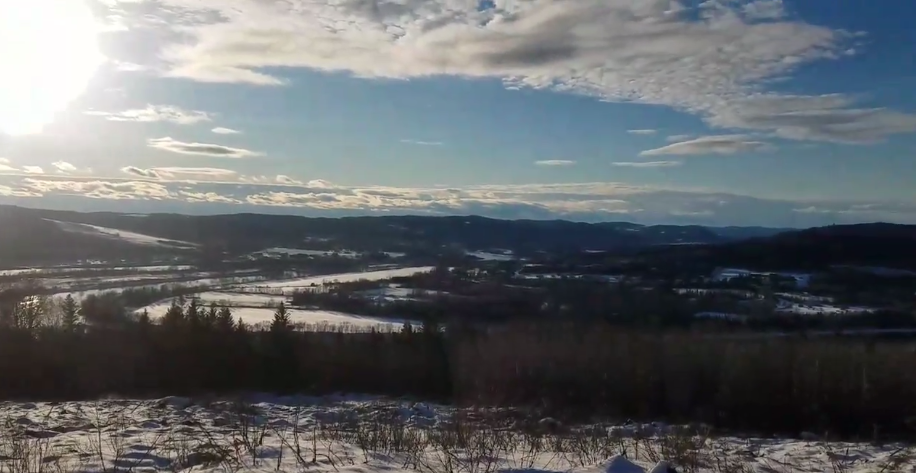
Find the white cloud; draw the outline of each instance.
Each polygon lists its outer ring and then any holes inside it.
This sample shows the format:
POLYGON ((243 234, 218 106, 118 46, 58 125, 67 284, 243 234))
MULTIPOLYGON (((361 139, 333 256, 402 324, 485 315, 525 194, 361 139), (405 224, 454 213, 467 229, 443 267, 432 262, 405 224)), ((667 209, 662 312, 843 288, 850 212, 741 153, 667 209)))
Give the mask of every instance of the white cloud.
POLYGON ((229 135, 227 134, 239 134, 243 133, 241 131, 228 128, 224 127, 217 127, 210 130, 214 133, 219 134, 229 135))
POLYGON ((743 11, 746 16, 751 19, 774 20, 782 18, 786 16, 786 12, 782 0, 754 0, 743 7, 743 11))
POLYGON ((681 166, 683 162, 677 161, 648 161, 646 162, 617 162, 611 163, 613 166, 624 167, 651 168, 652 167, 670 167, 681 166))
POLYGON ((154 148, 175 153, 190 155, 229 158, 245 158, 263 156, 263 154, 245 149, 231 147, 215 144, 210 144, 178 141, 168 137, 156 139, 148 139, 148 146, 154 148))
POLYGON ((401 143, 416 145, 421 146, 442 146, 445 144, 441 142, 431 141, 422 141, 418 140, 402 139, 401 143))
POLYGON ((133 166, 121 167, 122 172, 129 175, 151 179, 187 178, 189 177, 211 179, 217 179, 234 178, 237 174, 235 171, 221 168, 205 167, 158 167, 146 169, 133 166))
MULTIPOLYGON (((889 110, 859 108, 852 97, 842 96, 843 104, 824 109, 818 96, 794 97, 807 103, 797 113, 759 102, 779 101, 789 97, 765 90, 771 80, 788 77, 799 67, 819 61, 840 59, 856 52, 861 35, 792 19, 779 0, 708 0, 695 7, 679 0, 576 0, 496 0, 495 7, 481 12, 476 1, 432 0, 375 1, 365 0, 334 1, 188 0, 157 0, 129 15, 126 8, 116 8, 125 23, 143 26, 142 31, 156 30, 163 46, 157 57, 166 75, 201 81, 279 85, 288 81, 270 74, 278 68, 302 68, 349 73, 362 78, 412 78, 444 75, 503 79, 507 87, 547 89, 593 96, 602 100, 664 105, 699 115, 716 127, 761 130, 789 138, 865 142, 916 131, 916 116, 889 110)), ((139 34, 129 29, 123 35, 139 34)))
POLYGON ((134 166, 128 166, 121 168, 122 172, 136 177, 140 177, 154 179, 158 179, 160 178, 159 174, 155 171, 151 169, 145 169, 134 166))
POLYGON ((124 181, 116 182, 97 180, 73 180, 69 181, 53 179, 42 179, 28 178, 22 180, 22 184, 28 191, 43 194, 57 193, 65 195, 76 195, 90 198, 120 200, 164 200, 174 198, 172 194, 165 185, 146 181, 124 181))
POLYGON ((317 214, 334 216, 371 214, 480 215, 499 218, 566 219, 589 221, 623 220, 646 223, 686 223, 710 225, 755 225, 784 226, 881 221, 916 223, 916 202, 815 202, 763 199, 698 189, 676 189, 608 182, 511 185, 486 185, 455 188, 435 187, 404 188, 376 186, 343 186, 320 180, 310 181, 300 185, 214 181, 125 180, 52 176, 28 177, 7 175, 0 177, 0 197, 39 197, 79 196, 97 199, 129 201, 160 201, 162 211, 182 211, 187 204, 198 204, 204 212, 227 212, 225 205, 236 205, 247 211, 317 214))
POLYGON ((694 135, 688 134, 679 134, 677 135, 672 135, 667 137, 665 141, 672 142, 677 142, 686 141, 692 138, 693 138, 694 135))
POLYGON ((536 161, 535 164, 539 166, 555 167, 559 167, 572 166, 576 164, 576 161, 572 160, 544 160, 540 161, 536 161))
POLYGON ((687 141, 676 143, 659 148, 641 152, 639 156, 680 155, 734 154, 744 152, 751 152, 769 149, 770 145, 764 142, 758 141, 747 135, 720 135, 716 136, 706 136, 687 141))
POLYGON ((89 115, 104 117, 109 121, 130 122, 168 122, 181 125, 191 125, 203 122, 211 121, 211 117, 209 113, 201 111, 185 110, 175 106, 169 105, 147 105, 147 107, 142 109, 132 109, 119 112, 91 111, 84 112, 89 115))
POLYGON ((0 157, 0 164, 10 164, 11 161, 9 159, 0 157))
POLYGON ((653 135, 657 133, 657 131, 653 129, 635 129, 633 130, 627 130, 627 133, 631 134, 640 135, 653 135))
POLYGON ((276 183, 291 185, 301 185, 303 181, 299 181, 285 175, 277 175, 275 179, 276 183))
POLYGON ((64 161, 58 161, 51 164, 61 173, 68 173, 75 172, 79 169, 72 164, 64 161))
POLYGON ((26 165, 27 166, 22 166, 22 170, 26 173, 31 174, 44 174, 44 171, 42 167, 38 166, 34 166, 26 165))
POLYGON ((214 192, 202 192, 180 191, 179 194, 186 201, 192 203, 210 203, 233 204, 242 204, 243 202, 237 199, 218 194, 214 192))

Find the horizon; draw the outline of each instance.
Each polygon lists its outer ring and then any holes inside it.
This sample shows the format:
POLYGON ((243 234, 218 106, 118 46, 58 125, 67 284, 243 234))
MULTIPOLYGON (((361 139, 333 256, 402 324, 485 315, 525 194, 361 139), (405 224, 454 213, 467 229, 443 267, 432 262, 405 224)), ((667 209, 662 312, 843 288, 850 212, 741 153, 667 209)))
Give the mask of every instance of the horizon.
POLYGON ((906 19, 916 17, 916 3, 899 1, 878 6, 818 0, 573 0, 288 1, 226 0, 34 0, 14 8, 0 5, 0 57, 9 72, 0 81, 0 156, 0 204, 90 212, 217 214, 249 213, 317 217, 411 215, 683 225, 794 228, 877 222, 916 224, 916 95, 916 33, 906 19))
MULTIPOLYGON (((436 219, 441 218, 469 218, 513 222, 553 222, 574 223, 591 225, 612 224, 638 225, 647 227, 670 226, 678 226, 682 227, 695 226, 712 229, 721 229, 736 228, 747 229, 758 228, 772 230, 794 231, 836 226, 841 224, 831 224, 809 227, 771 227, 755 225, 712 225, 657 223, 641 223, 625 220, 584 221, 561 218, 542 219, 510 218, 504 218, 475 214, 437 215, 426 215, 411 213, 395 213, 383 215, 358 214, 344 215, 304 215, 292 213, 285 213, 281 210, 271 213, 264 213, 240 210, 235 212, 217 213, 147 212, 143 213, 112 210, 92 210, 84 211, 59 208, 39 207, 33 207, 11 204, 0 204, 0 208, 9 207, 30 211, 69 212, 75 212, 83 214, 101 213, 142 216, 163 215, 175 215, 189 217, 213 217, 246 215, 316 219, 322 218, 333 219, 384 218, 412 217, 436 219)), ((874 221, 849 224, 845 225, 870 225, 916 226, 912 225, 881 221, 874 221)))

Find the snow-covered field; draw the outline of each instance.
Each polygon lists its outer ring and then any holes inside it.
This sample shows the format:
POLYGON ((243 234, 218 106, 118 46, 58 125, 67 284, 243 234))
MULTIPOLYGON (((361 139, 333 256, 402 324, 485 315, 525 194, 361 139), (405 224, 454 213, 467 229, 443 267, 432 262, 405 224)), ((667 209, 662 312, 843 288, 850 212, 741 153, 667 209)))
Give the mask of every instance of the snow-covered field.
POLYGON ((64 231, 75 233, 79 233, 120 240, 139 245, 178 248, 194 248, 199 245, 189 242, 156 237, 128 231, 80 223, 66 222, 47 219, 57 225, 64 231))
POLYGON ((787 278, 795 279, 796 283, 796 287, 801 288, 809 287, 812 275, 808 273, 786 272, 763 272, 737 268, 719 268, 713 273, 712 278, 715 281, 728 281, 735 278, 754 276, 764 276, 775 275, 787 278))
POLYGON ((667 471, 666 459, 682 472, 836 472, 861 473, 914 471, 914 448, 902 444, 831 443, 808 436, 806 440, 763 438, 710 437, 691 429, 654 424, 600 425, 567 428, 549 419, 524 422, 506 410, 458 410, 450 407, 361 396, 307 397, 250 396, 246 403, 217 399, 195 400, 177 397, 148 401, 112 399, 84 402, 0 402, 0 416, 7 421, 0 425, 0 472, 98 472, 123 471, 220 472, 415 473, 638 473, 667 471), (460 436, 455 421, 459 415, 463 420, 460 436))
POLYGON ((307 287, 323 285, 323 284, 352 282, 362 280, 378 281, 398 277, 410 276, 433 271, 434 267, 430 266, 423 267, 411 267, 376 271, 344 273, 286 280, 250 283, 238 286, 240 290, 253 289, 281 290, 284 294, 290 294, 307 287))
MULTIPOLYGON (((374 328, 380 331, 400 330, 404 324, 406 320, 373 317, 332 311, 289 309, 290 320, 295 324, 306 330, 319 331, 337 327, 370 330, 374 328)), ((265 323, 269 323, 273 320, 275 309, 267 306, 269 304, 277 305, 286 299, 282 296, 273 296, 234 294, 229 297, 235 301, 229 303, 237 306, 232 308, 233 317, 250 325, 265 323), (264 304, 263 308, 250 306, 264 304)), ((172 304, 172 299, 167 299, 136 310, 135 313, 146 311, 151 318, 155 320, 164 316, 172 304)), ((204 307, 212 301, 219 304, 225 293, 201 293, 202 299, 201 303, 204 307)), ((412 325, 422 325, 418 322, 412 321, 412 325)))
POLYGON ((786 300, 779 300, 776 310, 777 312, 790 313, 802 315, 855 315, 873 313, 879 310, 875 308, 856 306, 839 306, 823 303, 802 303, 786 300))
POLYGON ((252 256, 274 257, 289 256, 321 256, 323 257, 335 255, 341 257, 355 259, 361 257, 361 254, 350 250, 331 251, 323 250, 314 250, 276 247, 266 249, 253 253, 252 256))
POLYGON ((379 301, 407 301, 428 299, 443 296, 449 295, 449 293, 442 291, 435 291, 401 287, 395 286, 382 288, 358 292, 359 296, 370 298, 379 301))
POLYGON ((480 251, 469 251, 465 253, 468 255, 486 261, 511 261, 517 259, 512 253, 506 250, 505 252, 500 253, 480 251))

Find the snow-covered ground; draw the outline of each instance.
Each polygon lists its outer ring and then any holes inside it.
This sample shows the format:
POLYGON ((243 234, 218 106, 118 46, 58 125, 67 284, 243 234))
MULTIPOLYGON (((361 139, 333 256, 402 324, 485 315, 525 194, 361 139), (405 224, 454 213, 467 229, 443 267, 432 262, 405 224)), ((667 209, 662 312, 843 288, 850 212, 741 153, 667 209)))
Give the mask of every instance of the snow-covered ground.
POLYGON ((23 268, 0 270, 0 276, 26 276, 52 274, 62 274, 80 272, 126 271, 137 272, 159 272, 186 271, 194 269, 194 266, 188 265, 151 265, 149 266, 77 266, 55 267, 23 268))
POLYGON ((287 256, 329 256, 336 255, 340 257, 355 259, 361 257, 361 254, 350 250, 331 251, 325 250, 315 250, 288 248, 276 247, 262 250, 251 254, 254 256, 274 257, 287 256))
POLYGON ((780 299, 778 303, 776 310, 778 312, 799 314, 800 315, 855 315, 873 313, 879 310, 875 308, 854 306, 839 306, 823 303, 816 303, 812 302, 806 303, 802 303, 780 299))
POLYGON ((375 281, 407 276, 433 271, 434 267, 430 266, 415 267, 392 269, 376 271, 344 273, 286 280, 250 283, 238 286, 242 290, 255 290, 259 289, 278 290, 285 294, 290 294, 307 287, 324 285, 322 284, 352 282, 362 280, 368 280, 375 281))
POLYGON ((493 252, 479 251, 469 251, 465 253, 469 256, 472 256, 485 261, 512 261, 517 259, 511 251, 505 250, 500 253, 493 252))
POLYGON ((391 286, 377 289, 362 291, 358 293, 360 296, 373 299, 379 301, 408 301, 428 299, 443 296, 449 295, 449 293, 442 291, 435 291, 395 286, 391 286))
POLYGON ((198 245, 194 243, 151 236, 133 232, 81 223, 66 222, 47 219, 56 224, 63 230, 68 232, 79 233, 120 240, 139 245, 178 248, 196 248, 198 245))
POLYGON ((719 312, 701 312, 694 314, 694 318, 710 319, 714 319, 736 321, 742 321, 747 320, 748 316, 740 314, 719 312))
POLYGON ((832 443, 809 436, 804 440, 698 436, 696 430, 655 424, 599 425, 570 429, 563 438, 550 429, 558 423, 534 419, 533 428, 541 435, 525 435, 484 420, 508 411, 466 410, 414 402, 385 400, 366 396, 280 397, 252 396, 244 403, 226 400, 172 397, 149 401, 112 399, 84 402, 0 402, 0 416, 8 421, 0 425, 0 471, 107 472, 111 471, 230 472, 403 473, 625 473, 668 472, 657 464, 669 460, 679 471, 706 472, 836 472, 861 473, 914 471, 914 448, 902 444, 832 443), (457 413, 465 419, 461 436, 441 435, 453 431, 457 413), (561 452, 551 445, 568 445, 561 452))
POLYGON ((775 275, 787 278, 795 279, 796 283, 796 287, 801 288, 809 287, 812 275, 808 273, 788 272, 764 272, 735 268, 719 268, 713 273, 712 278, 715 281, 728 281, 732 279, 751 276, 764 276, 775 275))
MULTIPOLYGON (((337 327, 342 327, 369 330, 373 328, 383 331, 400 330, 404 324, 406 320, 375 317, 321 310, 288 309, 290 321, 306 330, 319 331, 337 327)), ((248 306, 237 307, 232 307, 232 313, 234 318, 250 325, 265 323, 270 323, 273 319, 276 308, 266 307, 261 308, 248 306)), ((138 314, 146 311, 153 320, 158 319, 164 316, 171 306, 173 299, 167 299, 136 310, 138 314)), ((238 295, 235 304, 254 305, 251 301, 257 300, 256 304, 278 304, 283 301, 284 297, 252 295, 253 299, 244 299, 245 295, 238 295)), ((218 299, 224 293, 202 293, 211 295, 211 300, 219 304, 218 299)), ((420 322, 412 321, 412 325, 421 326, 420 322)), ((207 306, 210 301, 202 301, 202 305, 207 306)))

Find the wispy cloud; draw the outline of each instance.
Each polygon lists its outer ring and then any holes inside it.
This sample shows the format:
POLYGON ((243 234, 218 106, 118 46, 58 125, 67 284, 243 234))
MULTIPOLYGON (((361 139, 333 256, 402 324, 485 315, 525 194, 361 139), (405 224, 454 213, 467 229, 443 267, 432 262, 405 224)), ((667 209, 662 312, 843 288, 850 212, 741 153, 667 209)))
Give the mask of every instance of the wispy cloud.
POLYGON ((543 160, 541 161, 536 161, 535 164, 539 166, 554 167, 564 167, 576 165, 576 161, 572 160, 543 160))
POLYGON ((646 162, 617 162, 611 163, 613 166, 624 167, 649 168, 660 167, 672 167, 681 166, 683 162, 677 161, 648 161, 646 162))
POLYGON ((285 175, 277 175, 275 179, 277 183, 289 185, 299 185, 303 184, 301 181, 294 179, 289 176, 285 175))
POLYGON ((657 130, 651 129, 635 129, 626 131, 630 134, 641 135, 653 135, 657 133, 657 130))
POLYGON ((140 109, 134 109, 117 112, 95 111, 84 112, 89 115, 103 117, 109 121, 128 122, 168 122, 181 125, 192 125, 204 122, 208 122, 212 120, 211 115, 207 112, 192 110, 185 110, 179 107, 170 105, 147 105, 147 107, 140 109))
POLYGON ((227 135, 234 134, 238 134, 242 133, 241 131, 228 128, 224 127, 216 127, 211 130, 213 133, 227 135))
MULTIPOLYGON (((787 15, 779 0, 681 2, 662 0, 631 2, 583 0, 572 3, 561 0, 504 2, 497 8, 479 11, 475 2, 432 0, 424 2, 373 2, 369 9, 364 2, 290 2, 159 0, 129 16, 124 8, 112 7, 112 14, 120 13, 126 26, 144 26, 144 31, 158 28, 161 38, 173 38, 156 54, 166 75, 206 82, 282 85, 289 82, 271 72, 280 68, 304 68, 334 72, 347 72, 361 78, 413 78, 445 75, 502 79, 507 87, 545 89, 588 95, 604 101, 623 101, 666 106, 697 115, 715 128, 756 130, 792 139, 861 142, 877 141, 895 134, 916 132, 916 114, 862 106, 852 95, 790 95, 768 89, 774 78, 786 78, 803 65, 860 54, 862 39, 858 33, 811 24, 787 15)), ((141 29, 126 28, 117 34, 129 37, 141 29)))
POLYGON ((160 177, 158 173, 151 169, 145 169, 134 166, 127 166, 121 168, 121 172, 132 176, 144 178, 157 179, 160 177))
POLYGON ((246 158, 263 156, 264 154, 246 149, 230 147, 216 144, 211 144, 191 142, 182 142, 169 137, 155 139, 148 139, 148 145, 149 147, 180 154, 202 156, 228 158, 246 158))
POLYGON ((747 135, 720 135, 716 136, 706 136, 665 146, 660 148, 642 151, 639 156, 682 155, 734 154, 744 152, 751 152, 771 149, 770 145, 764 142, 758 141, 747 135))
POLYGON ((421 146, 443 146, 444 144, 443 142, 433 141, 425 141, 417 140, 403 139, 399 141, 402 143, 421 146))
POLYGON ((207 207, 207 205, 234 205, 247 211, 284 212, 334 216, 377 214, 465 215, 472 214, 501 218, 568 219, 587 221, 630 221, 646 223, 690 223, 712 225, 755 225, 786 226, 860 222, 880 220, 916 224, 916 203, 886 202, 815 202, 763 199, 726 193, 647 186, 610 182, 470 186, 453 188, 423 187, 344 186, 321 180, 292 184, 213 181, 158 180, 130 178, 126 180, 70 177, 0 175, 0 196, 33 197, 77 196, 110 201, 136 201, 157 202, 163 211, 175 211, 178 205, 199 204, 204 211, 232 211, 226 207, 207 207))
POLYGON ((44 171, 42 167, 38 166, 28 165, 26 165, 22 167, 23 172, 30 174, 44 174, 44 171))
POLYGON ((78 168, 74 165, 68 162, 62 161, 58 161, 51 164, 61 173, 70 173, 78 171, 78 168))
POLYGON ((151 179, 188 178, 205 178, 209 179, 228 178, 234 178, 238 172, 229 169, 208 167, 158 167, 145 169, 134 166, 128 166, 120 169, 124 173, 133 176, 151 179))
POLYGON ((694 137, 694 135, 688 134, 679 134, 675 135, 671 135, 666 138, 666 141, 671 142, 680 142, 689 140, 694 137))

